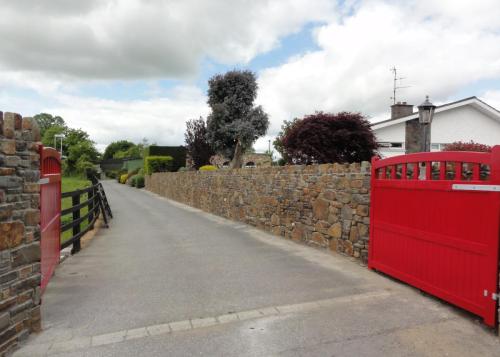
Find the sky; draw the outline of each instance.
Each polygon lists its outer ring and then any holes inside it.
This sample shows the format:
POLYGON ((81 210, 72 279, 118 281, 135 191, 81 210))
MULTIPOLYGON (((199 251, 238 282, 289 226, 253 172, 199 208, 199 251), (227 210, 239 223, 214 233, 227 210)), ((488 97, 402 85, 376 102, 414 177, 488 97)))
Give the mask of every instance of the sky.
POLYGON ((209 109, 206 103, 207 80, 214 75, 234 69, 249 70, 256 72, 259 88, 256 105, 261 105, 269 116, 270 126, 267 134, 253 145, 257 151, 264 151, 277 134, 283 121, 320 111, 332 112, 349 111, 360 112, 373 121, 387 118, 390 110, 393 81, 392 66, 397 68, 401 79, 397 99, 417 105, 428 95, 437 105, 475 95, 496 108, 500 108, 500 2, 496 0, 410 0, 406 1, 386 0, 114 0, 0 0, 0 112, 16 112, 28 117, 43 112, 62 116, 70 126, 87 131, 101 151, 112 141, 125 139, 140 143, 143 138, 160 145, 183 145, 186 120, 208 116, 209 109))

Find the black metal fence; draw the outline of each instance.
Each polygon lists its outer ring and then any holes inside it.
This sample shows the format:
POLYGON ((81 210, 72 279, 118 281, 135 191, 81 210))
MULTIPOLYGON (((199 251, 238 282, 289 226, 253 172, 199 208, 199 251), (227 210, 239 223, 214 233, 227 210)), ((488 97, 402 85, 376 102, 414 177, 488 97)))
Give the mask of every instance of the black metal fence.
POLYGON ((95 178, 91 178, 92 185, 86 188, 68 192, 61 193, 61 199, 67 198, 71 198, 72 202, 72 206, 61 211, 61 220, 65 222, 61 224, 61 234, 70 230, 72 231, 72 236, 61 244, 61 250, 73 244, 71 252, 73 254, 81 250, 81 237, 94 228, 95 223, 99 216, 102 215, 105 227, 108 227, 108 218, 113 218, 112 213, 103 188, 101 183, 95 178), (71 221, 63 220, 63 216, 71 215, 71 221), (82 229, 82 223, 88 223, 85 228, 82 229), (86 214, 81 212, 86 208, 86 214))

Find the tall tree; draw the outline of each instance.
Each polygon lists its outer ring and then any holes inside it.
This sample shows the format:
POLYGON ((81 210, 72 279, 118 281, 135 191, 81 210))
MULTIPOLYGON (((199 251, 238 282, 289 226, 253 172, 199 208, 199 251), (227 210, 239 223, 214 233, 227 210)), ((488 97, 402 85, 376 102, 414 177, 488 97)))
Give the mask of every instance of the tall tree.
POLYGON ((269 125, 268 116, 260 106, 254 107, 258 87, 254 73, 247 71, 240 71, 234 70, 221 75, 216 75, 209 80, 208 101, 211 111, 207 119, 207 140, 215 151, 231 159, 230 168, 242 168, 242 157, 245 151, 250 148, 257 138, 265 134, 269 125))
POLYGON ((46 113, 41 113, 36 115, 35 114, 34 118, 38 125, 40 129, 41 136, 43 137, 46 131, 50 128, 54 126, 66 128, 66 124, 63 118, 59 116, 54 116, 50 114, 46 113))
POLYGON ((103 155, 103 159, 110 159, 114 157, 117 152, 126 152, 131 148, 135 146, 136 145, 132 142, 125 140, 121 140, 119 141, 113 142, 111 143, 107 146, 103 155))
POLYGON ((346 163, 369 161, 376 152, 377 144, 369 122, 359 113, 342 112, 335 114, 319 112, 304 118, 293 125, 283 139, 284 150, 290 163, 301 164, 346 163))
POLYGON ((187 121, 186 125, 185 140, 187 151, 193 161, 194 168, 198 169, 202 166, 210 164, 210 157, 215 154, 207 140, 207 131, 205 121, 201 117, 198 119, 194 119, 187 121))

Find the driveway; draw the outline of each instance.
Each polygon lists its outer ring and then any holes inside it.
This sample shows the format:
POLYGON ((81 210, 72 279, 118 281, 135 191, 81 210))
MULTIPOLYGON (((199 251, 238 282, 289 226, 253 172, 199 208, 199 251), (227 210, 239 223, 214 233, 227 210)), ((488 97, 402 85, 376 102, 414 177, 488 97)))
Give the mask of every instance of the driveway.
POLYGON ((217 217, 149 193, 105 180, 104 186, 115 217, 109 229, 101 228, 87 248, 69 258, 59 266, 43 297, 42 312, 43 332, 31 336, 14 356, 189 356, 196 355, 219 356, 500 356, 500 339, 478 322, 475 317, 424 295, 412 288, 370 271, 347 258, 275 237, 249 226, 217 217))

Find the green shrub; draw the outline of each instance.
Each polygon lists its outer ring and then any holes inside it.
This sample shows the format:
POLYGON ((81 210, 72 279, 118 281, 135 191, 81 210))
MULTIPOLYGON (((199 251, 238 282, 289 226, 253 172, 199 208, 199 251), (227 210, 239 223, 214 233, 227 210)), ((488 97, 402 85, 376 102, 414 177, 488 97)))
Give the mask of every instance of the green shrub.
POLYGON ((140 169, 136 169, 127 173, 127 178, 126 182, 127 181, 132 177, 138 174, 139 170, 140 169))
POLYGON ((199 168, 199 171, 216 171, 217 169, 218 168, 212 165, 204 165, 199 168))
POLYGON ((185 167, 181 167, 176 171, 179 172, 184 172, 189 170, 185 167))
POLYGON ((145 185, 145 179, 143 175, 136 175, 135 177, 134 175, 135 183, 135 187, 138 188, 143 188, 145 185))
POLYGON ((129 186, 134 187, 135 187, 136 183, 136 181, 137 175, 134 175, 130 177, 127 182, 129 186))
POLYGON ((128 176, 128 174, 123 174, 121 175, 120 176, 119 183, 124 184, 126 183, 128 176))
POLYGON ((146 174, 150 175, 157 172, 166 172, 172 170, 173 158, 170 156, 149 156, 145 158, 145 165, 144 169, 146 174))

